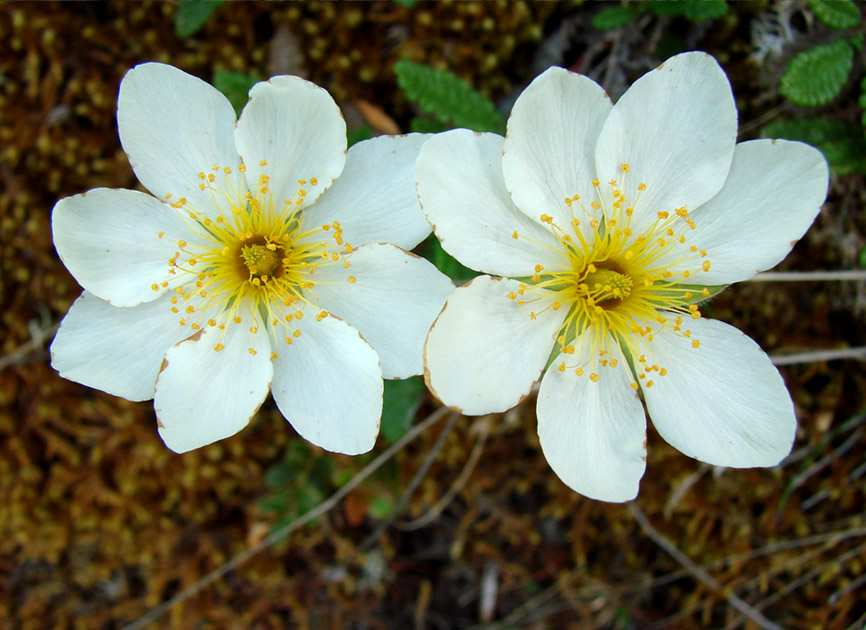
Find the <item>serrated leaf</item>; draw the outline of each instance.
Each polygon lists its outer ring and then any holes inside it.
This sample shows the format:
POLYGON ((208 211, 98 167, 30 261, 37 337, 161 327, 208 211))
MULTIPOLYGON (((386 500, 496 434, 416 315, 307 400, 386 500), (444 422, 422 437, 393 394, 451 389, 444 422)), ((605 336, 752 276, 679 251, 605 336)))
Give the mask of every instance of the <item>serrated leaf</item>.
POLYGON ((836 29, 842 29, 853 28, 857 26, 861 23, 862 17, 859 9, 855 3, 851 0, 809 0, 809 7, 821 23, 836 29))
POLYGON ((843 37, 830 43, 817 46, 796 55, 788 65, 781 79, 780 92, 796 104, 804 106, 819 106, 830 102, 839 94, 847 79, 853 64, 853 49, 843 37))
POLYGON ((238 115, 249 100, 249 91, 258 80, 256 76, 234 71, 219 70, 214 72, 213 80, 213 84, 219 91, 223 93, 232 105, 238 115))
POLYGON ((640 6, 636 5, 621 5, 604 8, 593 17, 591 22, 593 27, 600 30, 612 30, 624 26, 632 21, 641 11, 640 6))
POLYGON ((198 32, 207 22, 210 17, 216 10, 222 4, 223 0, 180 0, 176 8, 174 15, 174 27, 176 35, 180 38, 186 38, 198 32))
POLYGON ((386 440, 392 444, 405 435, 421 403, 424 389, 423 379, 419 377, 414 377, 402 380, 386 380, 384 384, 384 392, 381 431, 386 440))
POLYGON ((412 102, 416 103, 422 112, 432 114, 443 123, 453 122, 457 127, 463 127, 477 131, 487 131, 504 134, 505 130, 505 120, 495 107, 492 101, 471 88, 467 82, 449 71, 439 70, 408 60, 401 60, 394 64, 394 70, 397 76, 398 84, 412 102))
POLYGON ((774 122, 763 128, 761 134, 764 138, 780 138, 805 142, 814 146, 823 152, 835 174, 842 175, 853 173, 866 174, 866 139, 856 125, 852 125, 836 120, 827 120, 820 118, 805 118, 793 120, 774 122))

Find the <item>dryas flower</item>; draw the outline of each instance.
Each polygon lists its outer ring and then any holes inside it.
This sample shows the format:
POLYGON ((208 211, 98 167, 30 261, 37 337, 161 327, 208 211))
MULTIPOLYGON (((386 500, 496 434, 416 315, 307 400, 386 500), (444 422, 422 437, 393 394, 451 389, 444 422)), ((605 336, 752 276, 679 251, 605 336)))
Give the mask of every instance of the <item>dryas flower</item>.
POLYGON ((243 428, 271 391, 280 410, 304 438, 328 450, 353 454, 371 449, 378 433, 384 378, 402 378, 421 373, 424 336, 454 285, 427 262, 406 253, 429 233, 414 192, 413 163, 426 136, 383 137, 361 142, 346 152, 346 127, 340 111, 326 91, 298 77, 278 76, 254 86, 239 121, 227 99, 210 85, 171 66, 151 62, 133 68, 122 81, 117 105, 120 140, 138 179, 154 196, 131 190, 97 189, 58 201, 52 215, 54 242, 60 257, 84 290, 64 319, 52 345, 52 364, 64 377, 133 401, 154 399, 160 434, 170 449, 181 453, 229 436, 243 428))
POLYGON ((829 170, 820 152, 804 144, 777 140, 736 143, 737 117, 730 84, 715 60, 702 52, 675 56, 637 81, 614 106, 601 87, 586 77, 553 67, 537 77, 518 99, 508 121, 506 138, 457 130, 434 137, 422 149, 415 169, 420 201, 444 248, 463 264, 496 277, 482 276, 452 294, 428 335, 425 348, 425 374, 429 387, 444 403, 472 415, 502 411, 522 401, 545 369, 537 400, 538 431, 543 452, 557 475, 575 491, 600 500, 625 501, 636 496, 646 461, 646 418, 639 392, 661 436, 685 454, 715 465, 739 467, 772 466, 790 451, 796 428, 793 406, 780 375, 756 344, 733 327, 703 318, 699 304, 722 286, 746 279, 778 263, 809 227, 826 195, 829 170))

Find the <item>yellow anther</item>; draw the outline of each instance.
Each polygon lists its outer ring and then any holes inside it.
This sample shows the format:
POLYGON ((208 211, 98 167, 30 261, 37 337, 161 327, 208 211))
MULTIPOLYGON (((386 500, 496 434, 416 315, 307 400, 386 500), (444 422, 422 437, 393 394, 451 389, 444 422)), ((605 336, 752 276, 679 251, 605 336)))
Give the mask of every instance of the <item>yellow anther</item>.
POLYGON ((354 276, 349 276, 347 280, 348 280, 349 283, 355 283, 356 281, 356 277, 354 276))
POLYGON ((594 373, 591 373, 589 377, 592 382, 598 382, 599 380, 599 375, 593 372, 594 373))
POLYGON ((711 266, 711 264, 709 260, 705 260, 702 264, 702 268, 704 272, 706 272, 710 270, 711 266))
POLYGON ((223 350, 225 347, 222 343, 218 343, 214 346, 214 350, 218 352, 223 350))
POLYGON ((692 340, 691 344, 693 348, 698 348, 700 345, 700 341, 696 339, 692 340))
POLYGON ((647 188, 645 183, 640 183, 638 186, 638 190, 641 191, 645 191, 646 189, 647 188))

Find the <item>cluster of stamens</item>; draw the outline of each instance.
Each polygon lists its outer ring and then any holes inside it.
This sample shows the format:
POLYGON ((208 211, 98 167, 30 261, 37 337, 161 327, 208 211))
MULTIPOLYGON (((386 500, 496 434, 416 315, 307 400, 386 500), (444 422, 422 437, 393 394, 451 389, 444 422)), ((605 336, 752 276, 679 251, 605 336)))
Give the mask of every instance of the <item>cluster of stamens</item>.
MULTIPOLYGON (((220 331, 214 351, 223 351, 227 326, 247 324, 252 335, 258 334, 257 320, 268 323, 274 340, 281 338, 287 346, 302 334, 297 324, 310 309, 316 311, 315 318, 320 321, 329 315, 318 306, 314 290, 316 268, 337 264, 349 269, 353 247, 343 239, 343 229, 337 221, 329 225, 311 226, 305 224, 304 202, 310 188, 318 185, 316 178, 300 181, 292 199, 274 200, 267 175, 260 175, 254 190, 249 190, 245 182, 246 165, 240 164, 235 174, 232 168, 214 164, 209 173, 199 172, 199 190, 210 192, 214 204, 207 209, 195 208, 184 198, 174 200, 170 194, 164 198, 199 238, 196 244, 176 239, 177 249, 168 261, 168 280, 150 286, 155 292, 172 286, 171 311, 179 317, 179 324, 197 332, 207 325, 220 331)), ((254 344, 248 349, 251 355, 258 353, 254 344)), ((157 236, 162 239, 171 239, 161 231, 157 236)), ((348 276, 349 283, 356 281, 354 276, 348 276)))
MULTIPOLYGON (((697 303, 711 295, 708 287, 695 285, 696 275, 710 270, 711 265, 706 252, 689 243, 690 232, 697 226, 685 207, 658 211, 654 222, 636 235, 633 230, 632 216, 647 185, 639 183, 633 204, 623 194, 629 166, 622 163, 622 181, 608 181, 609 190, 605 191, 598 180, 592 181, 596 198, 587 207, 578 194, 564 200, 571 218, 570 225, 561 226, 550 215, 542 214, 539 220, 549 226, 558 242, 557 252, 564 258, 563 270, 547 270, 541 264, 508 297, 519 305, 528 307, 528 315, 532 320, 545 311, 565 309, 567 314, 555 337, 557 354, 574 355, 576 337, 590 334, 589 356, 575 357, 575 364, 562 361, 555 368, 563 372, 570 370, 581 377, 589 364, 614 368, 620 363, 611 357, 611 344, 617 344, 632 362, 636 374, 646 387, 653 387, 653 375, 664 376, 668 371, 641 352, 662 328, 691 340, 691 347, 698 348, 700 344, 686 324, 687 320, 702 317, 697 303), (590 230, 585 230, 584 221, 588 222, 590 230)), ((588 375, 594 383, 600 379, 595 371, 588 375)), ((512 238, 532 240, 514 231, 512 238)), ((634 389, 639 387, 637 382, 631 382, 634 389)))

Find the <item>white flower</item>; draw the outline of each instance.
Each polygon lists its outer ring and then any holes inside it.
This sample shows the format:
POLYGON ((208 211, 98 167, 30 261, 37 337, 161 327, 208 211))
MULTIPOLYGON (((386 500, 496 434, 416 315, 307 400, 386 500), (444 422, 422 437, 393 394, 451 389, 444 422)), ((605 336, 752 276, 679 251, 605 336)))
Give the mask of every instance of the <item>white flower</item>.
POLYGON ((500 277, 481 276, 452 294, 431 330, 425 346, 425 374, 429 387, 442 402, 471 415, 503 411, 521 402, 544 371, 537 402, 538 431, 543 452, 560 479, 581 494, 610 502, 635 498, 645 468, 646 420, 638 390, 659 433, 681 452, 714 465, 741 467, 774 465, 791 450, 796 426, 793 406, 780 375, 757 345, 734 327, 701 318, 698 303, 716 287, 743 280, 778 263, 809 227, 826 195, 829 171, 821 153, 805 144, 763 139, 735 144, 738 120, 730 86, 716 60, 702 52, 675 56, 637 81, 615 105, 591 79, 553 67, 535 79, 515 103, 505 137, 457 130, 432 138, 422 149, 415 167, 419 199, 444 248, 466 266, 500 277))
POLYGON ((360 143, 346 153, 346 124, 328 92, 298 77, 280 76, 254 86, 239 121, 228 101, 210 85, 171 66, 149 62, 132 69, 120 84, 118 122, 121 143, 139 180, 154 196, 131 190, 96 189, 57 202, 52 220, 55 245, 63 262, 85 290, 66 315, 52 345, 52 364, 64 377, 133 401, 154 399, 160 434, 170 449, 181 453, 235 434, 246 425, 271 390, 278 407, 302 436, 325 449, 354 455, 371 449, 378 433, 384 378, 402 378, 421 373, 423 337, 454 285, 430 264, 406 252, 430 233, 414 192, 413 164, 426 136, 382 137, 360 143))

